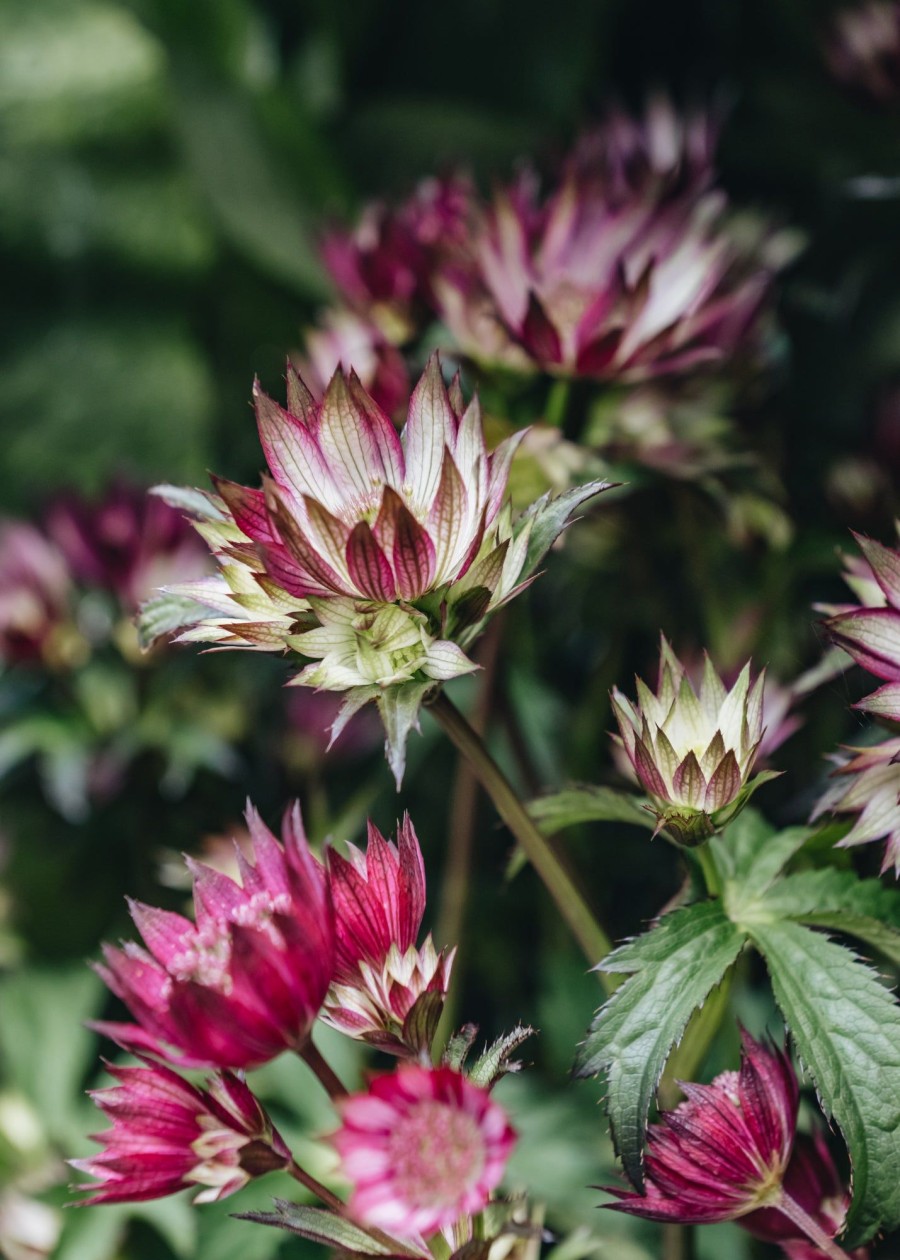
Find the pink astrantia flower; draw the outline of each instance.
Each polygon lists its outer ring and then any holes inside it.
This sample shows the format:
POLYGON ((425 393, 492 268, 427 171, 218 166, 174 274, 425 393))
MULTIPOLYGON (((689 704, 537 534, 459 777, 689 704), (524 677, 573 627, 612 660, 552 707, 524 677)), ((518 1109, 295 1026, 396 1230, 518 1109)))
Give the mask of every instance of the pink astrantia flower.
POLYGON ((333 916, 324 874, 308 847, 297 805, 285 815, 282 846, 250 807, 247 816, 256 864, 238 854, 241 884, 201 863, 190 863, 194 881, 195 923, 178 914, 133 902, 132 915, 147 948, 129 942, 122 948, 105 947, 105 963, 97 971, 135 1017, 136 1025, 104 1023, 96 1026, 128 1050, 151 1053, 181 1065, 241 1069, 264 1063, 287 1049, 302 1050, 332 979, 334 954, 333 916))
POLYGON ((814 821, 829 812, 837 814, 856 814, 857 818, 850 832, 840 840, 837 847, 853 847, 883 839, 887 840, 881 869, 883 874, 892 868, 896 878, 900 878, 900 738, 894 736, 868 748, 846 748, 833 773, 833 782, 818 802, 812 816, 814 821))
POLYGON ((40 662, 51 664, 64 662, 66 654, 66 626, 71 624, 72 579, 63 554, 40 530, 22 521, 0 521, 0 662, 10 664, 40 662))
POLYGON ((759 350, 762 314, 777 271, 794 248, 759 225, 738 230, 726 220, 727 203, 721 191, 687 188, 682 196, 672 195, 670 181, 651 172, 634 187, 621 168, 635 162, 646 171, 655 161, 667 165, 654 139, 643 146, 622 140, 620 119, 610 140, 577 146, 560 179, 542 196, 537 178, 528 173, 484 205, 472 200, 471 221, 464 248, 449 251, 439 265, 433 283, 442 317, 461 350, 479 362, 503 364, 513 369, 632 382, 685 373, 759 350))
POLYGON ((363 1223, 382 1228, 402 1238, 428 1237, 466 1214, 481 1212, 501 1179, 516 1138, 503 1109, 485 1091, 451 1068, 404 1065, 392 1074, 375 1079, 366 1093, 354 1095, 338 1103, 343 1125, 332 1139, 340 1156, 343 1172, 354 1186, 349 1205, 351 1213, 363 1223))
POLYGON ((751 773, 763 732, 762 721, 763 673, 752 681, 748 661, 732 688, 727 690, 707 657, 699 690, 695 688, 666 640, 662 638, 658 687, 655 695, 640 679, 636 679, 638 699, 635 705, 615 688, 611 698, 620 733, 619 740, 637 778, 653 800, 660 823, 687 844, 703 840, 730 818, 748 796, 751 773))
POLYGON ((305 332, 303 355, 296 360, 298 372, 316 395, 323 395, 335 371, 355 371, 365 389, 384 412, 392 417, 406 405, 410 390, 409 375, 402 354, 370 320, 348 309, 332 309, 323 313, 318 326, 305 332))
POLYGON ((881 717, 900 721, 900 551, 858 534, 853 534, 863 553, 863 557, 854 557, 847 561, 845 579, 860 601, 858 605, 843 605, 826 609, 832 613, 824 623, 833 641, 850 654, 857 663, 886 684, 853 706, 881 717))
POLYGON ((203 1088, 195 1087, 164 1066, 147 1061, 141 1067, 107 1067, 120 1084, 114 1087, 92 1092, 91 1097, 112 1122, 112 1128, 92 1138, 104 1146, 102 1154, 69 1162, 78 1170, 99 1180, 75 1187, 90 1194, 81 1202, 93 1204, 143 1201, 161 1197, 191 1186, 204 1186, 194 1202, 213 1202, 240 1190, 251 1178, 287 1165, 292 1155, 248 1086, 231 1073, 219 1073, 203 1088))
POLYGON ((653 1220, 700 1224, 732 1220, 764 1207, 777 1207, 783 1195, 782 1184, 794 1144, 799 1096, 797 1078, 785 1052, 759 1044, 745 1034, 740 1072, 724 1072, 709 1085, 681 1084, 687 1100, 662 1116, 660 1123, 651 1127, 645 1164, 646 1193, 611 1189, 618 1202, 604 1206, 653 1220))
POLYGON ((336 961, 335 976, 323 1009, 323 1018, 341 1031, 399 1055, 414 1056, 429 1051, 448 987, 455 950, 438 953, 429 934, 418 949, 416 943, 425 909, 425 875, 420 845, 408 814, 399 826, 397 845, 387 841, 370 821, 366 853, 348 845, 347 859, 332 849, 328 853, 329 882, 335 914, 336 961))
POLYGON ((115 595, 129 616, 163 584, 200 577, 208 566, 208 555, 182 514, 143 489, 121 480, 113 484, 99 501, 92 502, 71 494, 56 499, 47 512, 47 530, 66 558, 75 580, 85 586, 105 590, 115 595))
POLYGON ((895 0, 862 0, 862 3, 848 5, 836 13, 825 47, 827 62, 833 75, 853 92, 878 106, 896 106, 900 101, 900 4, 895 0))

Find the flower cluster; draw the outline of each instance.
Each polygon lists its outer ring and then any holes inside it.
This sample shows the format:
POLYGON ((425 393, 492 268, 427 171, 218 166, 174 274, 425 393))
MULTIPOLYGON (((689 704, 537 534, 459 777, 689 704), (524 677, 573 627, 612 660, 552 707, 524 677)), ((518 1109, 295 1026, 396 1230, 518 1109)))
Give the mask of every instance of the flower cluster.
POLYGON ((900 99, 900 5, 894 0, 861 0, 838 11, 834 17, 825 46, 826 59, 830 70, 839 81, 866 100, 879 106, 896 106, 900 99))
POLYGON ((616 688, 612 694, 612 703, 619 727, 619 741, 637 778, 651 797, 661 827, 665 827, 684 844, 699 843, 731 817, 746 800, 755 783, 749 779, 763 734, 763 674, 752 680, 748 661, 733 688, 728 692, 707 657, 699 691, 694 686, 664 637, 656 695, 637 678, 638 703, 633 704, 616 688))

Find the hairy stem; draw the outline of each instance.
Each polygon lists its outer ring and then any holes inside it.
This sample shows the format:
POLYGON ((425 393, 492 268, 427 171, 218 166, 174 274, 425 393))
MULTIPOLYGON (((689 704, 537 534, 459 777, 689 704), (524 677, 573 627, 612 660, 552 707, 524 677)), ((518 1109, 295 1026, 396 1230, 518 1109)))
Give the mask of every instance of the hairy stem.
MULTIPOLYGON (((434 715, 459 752, 467 758, 483 788, 488 793, 501 817, 516 838, 556 904, 561 914, 591 965, 600 962, 612 949, 611 941, 596 920, 577 887, 548 842, 531 819, 508 780, 477 733, 444 693, 440 692, 431 706, 434 715)), ((610 993, 615 987, 615 981, 601 973, 601 981, 610 993)))
POLYGON ((848 1253, 838 1246, 834 1241, 794 1198, 782 1191, 781 1197, 773 1206, 784 1215, 830 1260, 850 1260, 848 1253))
POLYGON ((312 1070, 330 1097, 334 1101, 347 1096, 348 1091, 339 1078, 310 1039, 298 1053, 303 1060, 312 1070))

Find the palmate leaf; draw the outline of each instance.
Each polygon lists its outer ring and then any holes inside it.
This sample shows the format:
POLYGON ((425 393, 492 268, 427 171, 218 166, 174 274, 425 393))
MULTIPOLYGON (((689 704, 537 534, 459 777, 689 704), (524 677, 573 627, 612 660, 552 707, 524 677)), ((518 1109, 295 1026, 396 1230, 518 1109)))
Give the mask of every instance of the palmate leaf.
POLYGON ((751 925, 751 937, 767 963, 776 1001, 789 1028, 800 1059, 816 1087, 824 1113, 838 1123, 848 1147, 853 1171, 853 1199, 847 1222, 846 1246, 855 1247, 880 1230, 890 1231, 900 1226, 900 1009, 877 975, 845 948, 796 922, 776 922, 751 925))
POLYGON ((528 803, 528 812, 541 831, 547 835, 587 821, 610 821, 627 823, 653 830, 656 826, 656 816, 643 806, 640 798, 604 786, 586 785, 566 789, 561 792, 535 799, 528 803))
POLYGON ((650 1104, 671 1049, 680 1038, 693 1012, 700 1007, 739 955, 747 939, 746 933, 727 918, 721 901, 713 900, 693 904, 665 916, 647 933, 613 952, 601 965, 604 971, 629 974, 630 978, 599 1011, 576 1058, 575 1074, 584 1077, 606 1072, 608 1109, 612 1136, 628 1176, 639 1187, 642 1182, 641 1159, 650 1104))
POLYGON ((769 888, 790 860, 814 834, 808 827, 794 827, 778 832, 757 811, 747 808, 724 829, 721 835, 710 841, 710 847, 718 872, 724 883, 732 882, 739 888, 742 900, 759 896, 769 888))
POLYGON ((765 911, 778 919, 793 919, 810 925, 834 930, 859 939, 883 955, 896 965, 900 967, 900 891, 886 887, 875 879, 860 880, 853 872, 829 869, 801 872, 784 878, 774 885, 764 900, 765 911))

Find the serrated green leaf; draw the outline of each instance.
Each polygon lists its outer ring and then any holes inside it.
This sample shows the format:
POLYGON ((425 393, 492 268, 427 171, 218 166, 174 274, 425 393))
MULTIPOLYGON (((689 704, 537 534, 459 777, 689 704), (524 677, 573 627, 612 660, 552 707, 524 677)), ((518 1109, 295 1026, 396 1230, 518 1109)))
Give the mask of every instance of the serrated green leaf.
POLYGON ((711 852, 723 883, 730 881, 736 884, 746 897, 761 895, 774 881, 785 866, 815 832, 805 827, 794 827, 778 832, 756 811, 748 808, 726 827, 719 836, 710 841, 711 852))
POLYGON ((336 1247, 342 1252, 358 1255, 375 1256, 388 1256, 405 1253, 398 1247, 397 1252, 377 1241, 367 1232, 347 1219, 328 1209, 293 1203, 286 1200, 274 1199, 275 1212, 254 1212, 239 1214, 237 1218, 285 1230, 317 1243, 336 1247))
POLYGON ((604 786, 585 785, 566 789, 555 794, 537 798, 528 803, 528 812, 544 834, 551 834, 586 821, 610 821, 627 823, 653 831, 656 825, 655 815, 642 806, 640 799, 604 786))
POLYGON ((684 907, 666 916, 645 935, 614 951, 601 965, 603 970, 631 974, 630 978, 600 1010, 576 1058, 575 1071, 578 1076, 607 1074, 607 1095, 611 1132, 627 1173, 637 1186, 642 1182, 641 1162, 649 1106, 671 1049, 681 1037, 688 1022, 739 955, 748 937, 726 917, 721 901, 711 900, 684 907))
POLYGON ((598 479, 556 495, 549 491, 529 507, 516 522, 515 528, 517 535, 524 527, 531 525, 525 559, 518 581, 523 581, 532 574, 547 552, 571 520, 573 513, 584 503, 613 486, 607 481, 598 479))
POLYGON ((838 1124, 848 1146, 853 1172, 853 1198, 848 1218, 845 1246, 856 1247, 880 1230, 890 1231, 900 1226, 900 1009, 877 975, 850 951, 798 923, 784 922, 757 925, 751 929, 752 939, 766 960, 776 1001, 783 1014, 802 1063, 814 1082, 824 1113, 838 1124))
POLYGON ((520 1065, 510 1063, 510 1056, 530 1037, 534 1034, 535 1030, 528 1026, 519 1025, 510 1033, 503 1036, 493 1043, 476 1061, 467 1073, 470 1080, 484 1088, 490 1088, 499 1079, 510 1071, 517 1069, 520 1065))

